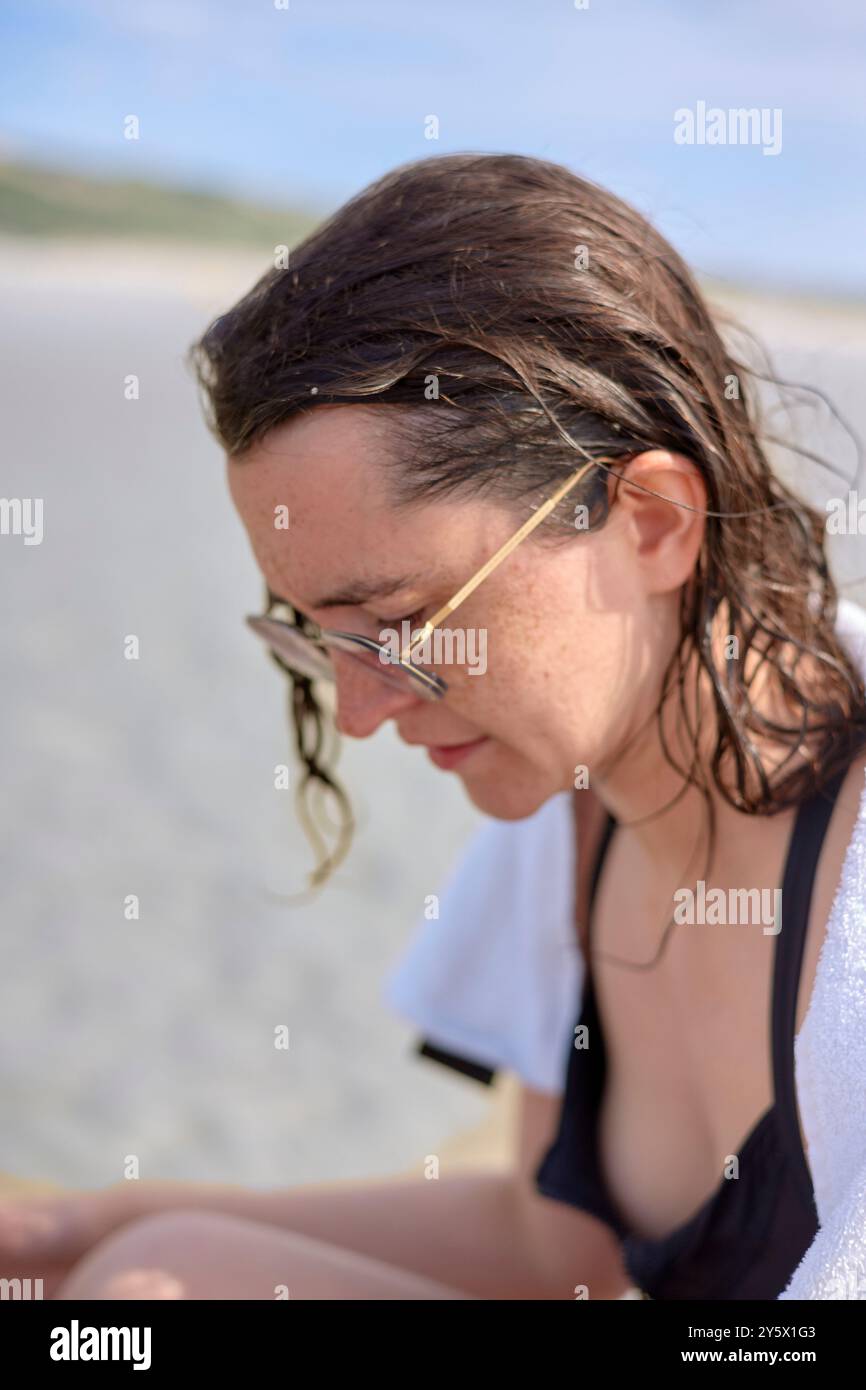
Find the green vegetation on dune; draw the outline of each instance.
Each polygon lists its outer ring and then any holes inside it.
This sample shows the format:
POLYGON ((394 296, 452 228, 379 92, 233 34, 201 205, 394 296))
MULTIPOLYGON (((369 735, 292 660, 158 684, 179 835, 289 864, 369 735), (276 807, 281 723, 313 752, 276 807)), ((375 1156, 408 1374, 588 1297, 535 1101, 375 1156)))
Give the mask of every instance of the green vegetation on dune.
POLYGON ((140 181, 100 178, 30 165, 0 163, 0 233, 23 236, 91 236, 166 239, 252 245, 293 245, 320 220, 320 215, 299 208, 274 209, 218 195, 140 181))

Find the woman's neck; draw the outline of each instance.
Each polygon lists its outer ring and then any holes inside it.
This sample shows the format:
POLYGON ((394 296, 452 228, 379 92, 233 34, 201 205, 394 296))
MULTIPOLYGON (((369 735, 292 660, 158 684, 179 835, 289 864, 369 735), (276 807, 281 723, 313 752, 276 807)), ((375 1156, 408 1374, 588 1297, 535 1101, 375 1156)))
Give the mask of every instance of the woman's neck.
MULTIPOLYGON (((680 735, 685 720, 676 691, 668 701, 663 718, 664 739, 657 718, 647 718, 639 731, 627 739, 610 765, 597 771, 592 784, 599 801, 649 858, 659 866, 682 869, 684 855, 699 854, 702 863, 709 846, 709 822, 712 815, 716 844, 733 852, 751 836, 761 840, 767 821, 777 819, 740 810, 723 794, 713 770, 717 726, 711 697, 704 687, 701 712, 689 711, 689 723, 699 731, 696 746, 680 735), (692 767, 692 782, 685 774, 692 767), (674 767, 670 754, 680 766, 674 767)), ((750 734, 749 746, 770 777, 790 749, 750 734)), ((728 757, 720 775, 734 781, 734 761, 728 757)), ((791 758, 785 771, 792 772, 795 760, 791 758)), ((807 762, 799 749, 798 762, 807 762)))

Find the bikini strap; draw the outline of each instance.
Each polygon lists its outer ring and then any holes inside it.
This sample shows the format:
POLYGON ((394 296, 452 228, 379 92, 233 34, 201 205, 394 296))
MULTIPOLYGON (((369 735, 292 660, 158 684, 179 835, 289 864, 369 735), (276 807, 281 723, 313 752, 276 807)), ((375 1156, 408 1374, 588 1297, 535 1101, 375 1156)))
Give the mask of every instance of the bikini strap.
MULTIPOLYGON (((794 1162, 794 1170, 809 1203, 814 1203, 812 1180, 800 1136, 796 1104, 794 1044, 798 989, 815 877, 825 837, 838 795, 848 770, 847 765, 836 773, 820 791, 799 806, 786 855, 781 896, 781 926, 775 938, 771 1030, 775 1103, 779 1110, 783 1135, 794 1162)), ((588 903, 587 944, 590 936, 593 903, 607 852, 617 821, 608 813, 592 873, 588 903)))
POLYGON ((841 769, 821 790, 799 806, 786 856, 781 895, 781 923, 777 922, 774 965, 771 1028, 775 1105, 779 1108, 782 1132, 794 1162, 795 1173, 810 1203, 814 1202, 812 1182, 800 1135, 796 1103, 794 1044, 798 990, 815 876, 826 833, 840 788, 848 770, 847 766, 841 769))

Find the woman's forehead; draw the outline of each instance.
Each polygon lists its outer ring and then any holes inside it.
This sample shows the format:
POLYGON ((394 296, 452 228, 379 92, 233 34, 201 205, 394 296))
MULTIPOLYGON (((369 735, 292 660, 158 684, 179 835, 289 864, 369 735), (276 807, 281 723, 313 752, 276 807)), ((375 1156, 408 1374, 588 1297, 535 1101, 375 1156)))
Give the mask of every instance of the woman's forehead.
MULTIPOLYGON (((239 459, 229 459, 229 485, 270 589, 307 609, 367 602, 376 593, 379 597, 419 587, 421 580, 443 570, 443 531, 433 523, 433 512, 454 511, 441 502, 396 509, 390 494, 387 468, 383 466, 383 436, 377 422, 371 427, 368 412, 322 407, 273 431, 239 459)), ((453 525, 446 536, 451 554, 458 547, 453 525)))
MULTIPOLYGON (((270 541, 307 553, 308 564, 322 547, 350 553, 370 548, 393 548, 399 554, 396 509, 392 498, 380 429, 371 430, 363 412, 352 420, 350 411, 320 408, 271 432, 238 459, 229 460, 229 483, 233 499, 249 531, 264 545, 270 532, 270 541)), ((412 534, 418 521, 407 514, 399 518, 399 531, 412 534)))

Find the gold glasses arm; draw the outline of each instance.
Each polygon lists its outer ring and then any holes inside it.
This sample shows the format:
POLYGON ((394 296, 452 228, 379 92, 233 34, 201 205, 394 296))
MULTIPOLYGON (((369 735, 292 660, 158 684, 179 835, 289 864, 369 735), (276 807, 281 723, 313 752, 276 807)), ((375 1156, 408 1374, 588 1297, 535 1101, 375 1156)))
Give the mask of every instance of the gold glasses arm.
POLYGON ((464 600, 522 541, 550 512, 598 460, 591 460, 584 464, 550 497, 542 504, 456 594, 423 624, 401 654, 401 660, 406 660, 413 649, 424 641, 436 626, 459 606, 464 600))

